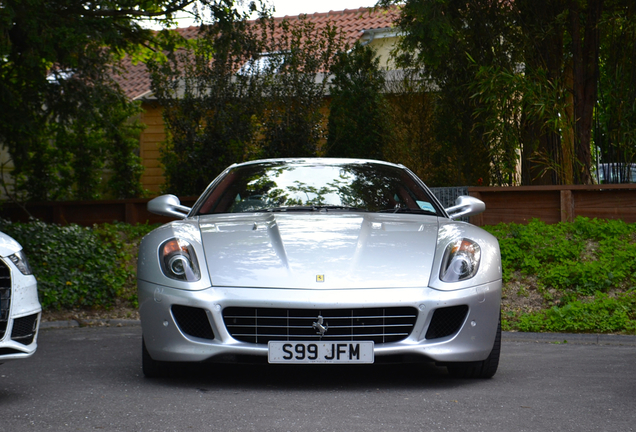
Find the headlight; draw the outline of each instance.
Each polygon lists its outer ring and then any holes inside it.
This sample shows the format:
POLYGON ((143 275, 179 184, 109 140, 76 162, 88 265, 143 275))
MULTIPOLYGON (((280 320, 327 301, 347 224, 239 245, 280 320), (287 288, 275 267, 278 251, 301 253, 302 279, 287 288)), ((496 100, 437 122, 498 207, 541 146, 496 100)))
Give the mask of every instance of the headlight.
POLYGON ((165 275, 170 278, 183 281, 194 282, 200 280, 200 273, 197 258, 194 249, 189 242, 178 238, 174 238, 165 242, 160 246, 159 253, 159 257, 162 270, 165 275))
POLYGON ((479 267, 481 251, 478 244, 468 239, 459 239, 449 244, 446 249, 443 257, 440 272, 440 279, 445 282, 456 282, 472 278, 477 272, 479 267))
POLYGON ((32 272, 25 254, 22 249, 20 251, 8 257, 19 270, 25 275, 31 275, 32 272))

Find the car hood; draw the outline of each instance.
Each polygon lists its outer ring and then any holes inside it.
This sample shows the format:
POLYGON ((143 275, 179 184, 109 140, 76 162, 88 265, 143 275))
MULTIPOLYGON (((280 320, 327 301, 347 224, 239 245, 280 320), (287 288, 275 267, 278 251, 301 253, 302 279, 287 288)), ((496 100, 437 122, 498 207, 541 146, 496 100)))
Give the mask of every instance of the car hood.
POLYGON ((352 213, 289 213, 200 216, 199 223, 207 266, 213 286, 316 289, 409 287, 420 287, 428 284, 434 259, 438 233, 438 219, 432 216, 392 214, 352 213))

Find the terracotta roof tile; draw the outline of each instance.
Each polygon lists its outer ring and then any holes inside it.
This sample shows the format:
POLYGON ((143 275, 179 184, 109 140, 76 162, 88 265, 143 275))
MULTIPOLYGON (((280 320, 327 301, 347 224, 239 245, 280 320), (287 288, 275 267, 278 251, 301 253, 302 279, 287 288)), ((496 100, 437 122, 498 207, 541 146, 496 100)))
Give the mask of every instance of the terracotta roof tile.
MULTIPOLYGON (((347 9, 340 11, 333 11, 322 13, 307 14, 306 19, 315 23, 318 29, 324 28, 328 23, 337 27, 343 32, 348 43, 352 43, 359 40, 365 30, 391 28, 396 17, 396 9, 364 8, 356 9, 347 9)), ((115 78, 130 99, 137 99, 150 91, 150 78, 146 66, 142 63, 134 64, 128 59, 124 59, 121 65, 124 70, 123 74, 115 78)), ((199 30, 198 26, 176 29, 186 38, 193 38, 197 36, 199 30)), ((274 19, 279 22, 285 20, 292 22, 299 20, 301 16, 287 16, 274 19)))
MULTIPOLYGON (((329 23, 338 27, 346 36, 347 42, 352 43, 359 39, 362 35, 363 31, 367 30, 388 28, 394 26, 392 24, 396 17, 395 10, 365 8, 363 7, 358 9, 347 9, 340 11, 333 11, 322 13, 307 14, 306 19, 315 23, 318 29, 323 28, 329 23)), ((277 21, 287 20, 291 22, 299 20, 301 16, 287 16, 274 19, 277 21)))

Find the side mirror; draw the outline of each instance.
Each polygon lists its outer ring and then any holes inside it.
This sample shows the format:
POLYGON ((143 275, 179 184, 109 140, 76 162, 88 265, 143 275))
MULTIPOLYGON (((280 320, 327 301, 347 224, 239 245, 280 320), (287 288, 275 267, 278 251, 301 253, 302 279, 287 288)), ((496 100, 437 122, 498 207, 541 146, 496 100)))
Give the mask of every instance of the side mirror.
POLYGON ((469 216, 473 216, 481 213, 485 211, 486 207, 484 202, 476 198, 469 196, 459 196, 456 200, 454 206, 445 209, 451 219, 457 219, 461 217, 469 216))
POLYGON ((154 214, 182 219, 186 218, 191 210, 191 208, 181 205, 179 198, 174 195, 169 194, 157 197, 149 201, 147 205, 148 211, 154 214))

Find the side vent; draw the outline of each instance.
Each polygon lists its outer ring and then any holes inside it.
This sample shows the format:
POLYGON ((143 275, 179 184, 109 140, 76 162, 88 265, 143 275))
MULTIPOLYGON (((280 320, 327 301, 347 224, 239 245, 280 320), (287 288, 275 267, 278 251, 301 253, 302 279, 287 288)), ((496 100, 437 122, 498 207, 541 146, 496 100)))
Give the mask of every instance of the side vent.
POLYGON ((433 313, 433 316, 425 337, 429 340, 441 338, 453 335, 459 331, 466 318, 468 311, 468 305, 460 305, 449 307, 436 309, 433 313))
POLYGON ((13 328, 11 334, 11 339, 19 343, 26 345, 30 345, 33 341, 35 337, 37 329, 37 322, 38 314, 35 314, 15 319, 13 323, 13 328))
POLYGON ((194 337, 211 340, 215 337, 206 312, 204 309, 180 305, 172 305, 172 314, 180 330, 185 334, 194 337))

